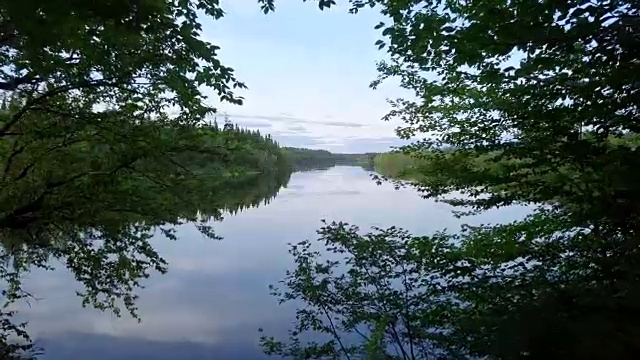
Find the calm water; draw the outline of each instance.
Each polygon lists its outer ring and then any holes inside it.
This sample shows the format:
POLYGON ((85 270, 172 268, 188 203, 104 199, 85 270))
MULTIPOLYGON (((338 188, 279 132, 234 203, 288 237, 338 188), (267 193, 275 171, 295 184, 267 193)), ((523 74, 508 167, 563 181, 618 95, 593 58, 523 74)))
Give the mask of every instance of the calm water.
MULTIPOLYGON (((179 228, 179 241, 158 240, 155 244, 170 265, 169 274, 152 276, 146 283, 146 288, 140 291, 139 310, 142 323, 125 316, 118 318, 90 309, 83 309, 74 294, 77 285, 66 271, 31 273, 26 280, 27 289, 41 298, 24 312, 30 322, 29 331, 46 349, 45 359, 134 359, 138 360, 185 359, 259 359, 263 357, 257 345, 260 327, 269 335, 285 333, 290 324, 293 308, 279 305, 269 294, 268 285, 277 283, 291 265, 287 243, 314 238, 321 219, 348 221, 361 227, 398 225, 416 233, 427 233, 444 228, 456 229, 461 221, 452 216, 447 206, 420 199, 412 189, 395 190, 389 183, 378 187, 370 178, 369 173, 360 168, 347 166, 293 174, 288 185, 268 204, 228 216, 215 227, 218 234, 225 238, 221 241, 206 239, 191 226, 179 228)), ((528 211, 522 207, 487 213, 464 222, 471 223, 503 222, 521 217, 528 211)))

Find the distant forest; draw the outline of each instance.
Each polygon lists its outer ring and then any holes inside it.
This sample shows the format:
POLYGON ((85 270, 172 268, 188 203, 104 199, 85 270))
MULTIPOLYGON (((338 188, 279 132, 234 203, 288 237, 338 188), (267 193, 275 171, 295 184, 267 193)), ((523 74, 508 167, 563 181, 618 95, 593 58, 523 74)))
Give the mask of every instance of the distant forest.
POLYGON ((300 171, 312 169, 323 169, 338 165, 344 165, 361 166, 366 169, 373 170, 374 159, 379 154, 375 153, 347 154, 349 153, 333 153, 326 150, 320 150, 303 148, 285 147, 282 150, 287 160, 292 166, 294 171, 300 171))
MULTIPOLYGON (((397 150, 376 154, 372 161, 372 166, 379 174, 389 178, 421 182, 439 180, 444 181, 452 177, 454 173, 462 171, 472 171, 494 176, 500 176, 511 171, 517 166, 521 166, 528 161, 524 156, 518 159, 509 158, 503 151, 494 151, 481 153, 469 149, 465 150, 457 148, 450 147, 438 149, 433 149, 419 153, 409 153, 397 150)), ((634 133, 628 133, 616 137, 610 136, 603 141, 609 146, 617 148, 622 146, 636 148, 640 145, 640 136, 634 133)), ((579 135, 583 141, 595 141, 599 135, 595 132, 585 131, 579 135)), ((566 174, 569 170, 560 165, 557 170, 566 174)))

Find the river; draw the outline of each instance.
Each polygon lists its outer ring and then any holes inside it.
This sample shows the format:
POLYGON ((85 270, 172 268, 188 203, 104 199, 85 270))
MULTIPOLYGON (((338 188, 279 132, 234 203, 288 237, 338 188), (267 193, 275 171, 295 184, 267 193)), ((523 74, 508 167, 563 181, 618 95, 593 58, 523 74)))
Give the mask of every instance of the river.
MULTIPOLYGON (((25 281, 28 290, 41 298, 24 311, 29 321, 28 331, 46 349, 44 359, 54 360, 83 359, 155 360, 172 359, 259 359, 264 357, 258 347, 259 327, 269 334, 285 334, 293 315, 292 306, 278 305, 276 299, 269 295, 268 285, 277 283, 292 266, 287 244, 317 237, 315 232, 321 225, 320 219, 348 221, 365 229, 371 226, 385 227, 395 225, 423 235, 444 228, 455 230, 462 221, 453 217, 449 206, 420 198, 413 189, 396 189, 390 184, 377 185, 370 177, 371 173, 358 167, 340 166, 324 170, 293 173, 289 182, 269 203, 227 216, 215 225, 215 230, 224 240, 216 241, 205 238, 193 226, 187 225, 178 228, 178 241, 159 239, 153 242, 169 263, 169 272, 165 275, 155 274, 145 282, 138 302, 140 323, 126 315, 121 318, 81 306, 80 300, 73 294, 78 285, 69 273, 62 271, 29 273, 25 281)), ((470 223, 502 222, 520 218, 528 211, 524 208, 511 208, 486 213, 463 222, 470 223)))

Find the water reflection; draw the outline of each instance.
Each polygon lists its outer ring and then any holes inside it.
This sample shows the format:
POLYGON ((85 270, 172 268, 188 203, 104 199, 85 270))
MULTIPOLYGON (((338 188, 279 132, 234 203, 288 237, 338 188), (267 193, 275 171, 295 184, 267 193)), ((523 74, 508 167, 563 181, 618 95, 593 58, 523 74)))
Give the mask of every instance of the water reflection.
MULTIPOLYGON (((29 330, 46 348, 46 359, 183 359, 259 359, 263 357, 257 345, 259 327, 268 329, 270 334, 286 333, 294 309, 280 306, 269 294, 267 287, 281 279, 286 269, 291 267, 287 243, 315 237, 315 231, 320 225, 320 219, 349 221, 362 227, 398 225, 416 233, 425 233, 444 228, 456 228, 461 221, 453 218, 447 206, 420 199, 412 189, 395 190, 389 185, 378 186, 370 178, 370 174, 359 167, 335 167, 328 170, 294 173, 288 184, 266 206, 250 207, 214 225, 215 231, 225 239, 219 242, 204 238, 193 226, 185 225, 178 229, 179 240, 174 242, 157 237, 153 243, 169 263, 169 274, 153 276, 143 284, 147 287, 140 291, 139 312, 143 320, 140 324, 127 317, 118 319, 91 309, 83 309, 73 294, 77 285, 67 271, 31 273, 26 281, 29 290, 42 298, 28 309, 29 330)), ((472 222, 508 221, 523 216, 528 209, 512 208, 483 214, 472 222)), ((246 198, 256 199, 245 193, 246 198)))
POLYGON ((259 175, 247 177, 239 180, 235 180, 220 184, 212 190, 216 196, 212 196, 213 200, 207 205, 212 209, 220 209, 235 214, 246 209, 269 204, 277 195, 281 188, 286 187, 291 176, 291 172, 277 172, 268 176, 263 176, 259 175))

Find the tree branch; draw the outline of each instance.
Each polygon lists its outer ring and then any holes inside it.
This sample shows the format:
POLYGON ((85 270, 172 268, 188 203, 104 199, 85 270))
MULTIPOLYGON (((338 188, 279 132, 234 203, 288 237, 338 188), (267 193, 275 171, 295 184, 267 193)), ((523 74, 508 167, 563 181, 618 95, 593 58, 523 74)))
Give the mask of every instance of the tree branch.
MULTIPOLYGON (((408 357, 407 353, 398 334, 396 330, 396 325, 397 320, 395 320, 386 324, 389 329, 387 330, 391 337, 396 342, 402 353, 403 359, 407 359, 408 357)), ((383 300, 380 305, 381 309, 384 314, 388 314, 395 317, 387 307, 383 300)), ((378 294, 382 294, 384 293, 377 282, 374 282, 374 286, 378 294)), ((368 268, 363 269, 369 278, 373 278, 373 276, 368 268)))
POLYGON ((319 300, 319 305, 322 310, 327 318, 328 320, 334 337, 337 341, 341 349, 341 350, 345 355, 347 359, 347 360, 351 360, 348 352, 341 340, 341 339, 333 322, 330 315, 327 310, 325 305, 320 301, 319 300))
POLYGON ((34 83, 40 80, 32 75, 34 74, 29 73, 21 77, 15 77, 7 81, 0 82, 0 90, 5 91, 14 91, 20 86, 25 84, 34 83))
POLYGON ((414 346, 414 339, 413 334, 411 329, 412 327, 410 323, 409 314, 409 305, 408 301, 410 289, 408 288, 407 272, 406 268, 401 264, 403 280, 404 294, 403 308, 402 315, 407 333, 407 338, 408 336, 411 358, 411 359, 415 359, 414 346))
POLYGON ((99 79, 97 80, 85 80, 77 83, 60 86, 45 93, 37 97, 29 99, 20 110, 11 117, 11 119, 0 128, 0 137, 8 134, 9 129, 13 126, 30 110, 36 105, 47 99, 66 92, 74 90, 98 87, 104 86, 107 87, 120 87, 123 83, 115 82, 111 79, 99 79))
POLYGON ((9 228, 18 229, 26 227, 30 223, 35 222, 38 218, 20 219, 20 216, 40 211, 43 207, 45 197, 53 192, 57 189, 76 180, 86 176, 105 175, 111 175, 118 171, 131 165, 140 159, 140 157, 135 157, 126 161, 125 161, 109 171, 94 171, 82 172, 66 179, 54 182, 51 182, 45 185, 45 190, 35 199, 26 204, 21 206, 7 214, 2 218, 0 218, 0 229, 5 227, 9 228))
POLYGON ((14 142, 12 149, 12 153, 8 156, 7 161, 5 165, 4 171, 2 175, 3 179, 3 181, 5 181, 8 175, 10 169, 12 165, 14 158, 18 155, 23 152, 26 147, 26 145, 21 146, 17 148, 17 142, 14 142))
POLYGON ((62 143, 57 144, 50 147, 46 150, 41 153, 42 154, 37 155, 33 161, 23 169, 17 177, 12 180, 17 181, 25 177, 32 168, 47 155, 55 150, 66 146, 84 141, 85 139, 80 138, 72 141, 68 141, 69 137, 68 136, 63 139, 62 143))

